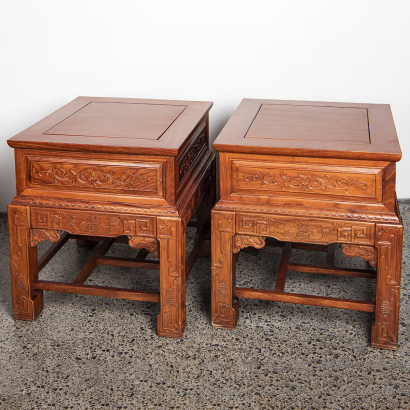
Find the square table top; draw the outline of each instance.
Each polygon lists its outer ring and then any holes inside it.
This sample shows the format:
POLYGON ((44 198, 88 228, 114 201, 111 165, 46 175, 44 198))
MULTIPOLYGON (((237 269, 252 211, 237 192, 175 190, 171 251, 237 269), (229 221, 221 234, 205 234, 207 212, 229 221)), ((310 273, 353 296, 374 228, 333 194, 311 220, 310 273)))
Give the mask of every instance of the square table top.
POLYGON ((323 157, 394 161, 399 161, 402 156, 390 106, 382 104, 366 104, 290 101, 255 99, 243 99, 241 103, 217 138, 214 142, 214 147, 217 151, 262 154, 323 157))
POLYGON ((8 144, 15 148, 29 148, 91 151, 96 152, 131 153, 150 155, 163 155, 176 156, 183 144, 196 128, 206 118, 213 102, 136 99, 107 98, 99 97, 78 97, 52 114, 8 140, 8 144))

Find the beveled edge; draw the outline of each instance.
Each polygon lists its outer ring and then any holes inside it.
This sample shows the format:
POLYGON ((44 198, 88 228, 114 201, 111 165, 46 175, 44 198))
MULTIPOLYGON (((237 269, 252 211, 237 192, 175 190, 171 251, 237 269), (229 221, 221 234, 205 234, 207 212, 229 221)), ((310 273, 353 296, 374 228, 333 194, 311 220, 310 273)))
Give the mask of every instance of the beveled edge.
POLYGON ((214 102, 198 101, 168 100, 150 99, 125 98, 97 97, 78 97, 44 118, 6 141, 11 148, 32 148, 50 150, 58 149, 65 151, 86 151, 112 153, 121 153, 168 156, 178 156, 185 140, 190 137, 197 127, 207 116, 214 102), (187 107, 158 140, 150 140, 122 138, 99 138, 98 143, 85 136, 70 136, 69 142, 55 142, 55 135, 44 134, 47 130, 82 108, 90 102, 107 102, 153 104, 187 105, 187 107))
POLYGON ((390 105, 386 104, 345 103, 304 101, 257 99, 244 98, 216 139, 213 144, 214 149, 219 152, 255 153, 279 155, 306 156, 311 156, 344 159, 354 159, 377 160, 398 162, 402 157, 401 151, 391 111, 390 105), (332 142, 320 141, 320 149, 315 147, 316 141, 298 141, 298 147, 289 147, 289 140, 269 140, 248 139, 244 138, 259 110, 262 104, 271 104, 304 105, 330 107, 353 108, 366 108, 368 112, 371 144, 336 143, 332 142), (260 141, 259 145, 255 146, 255 141, 260 141), (275 146, 271 146, 274 141, 275 146))

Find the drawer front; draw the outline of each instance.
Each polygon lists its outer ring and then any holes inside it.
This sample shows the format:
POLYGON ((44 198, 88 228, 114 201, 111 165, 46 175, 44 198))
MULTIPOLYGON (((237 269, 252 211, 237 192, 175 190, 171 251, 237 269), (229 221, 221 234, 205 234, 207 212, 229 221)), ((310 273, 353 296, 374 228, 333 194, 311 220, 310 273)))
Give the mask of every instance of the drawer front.
POLYGON ((80 159, 44 158, 28 157, 28 186, 32 188, 41 188, 64 189, 75 190, 131 193, 134 195, 162 196, 162 164, 148 163, 125 163, 115 162, 111 163, 100 161, 91 161, 80 159))
POLYGON ((352 222, 346 222, 334 220, 291 218, 287 216, 267 216, 263 214, 247 214, 236 213, 236 234, 253 235, 272 237, 284 241, 304 242, 325 244, 335 242, 374 245, 374 224, 370 223, 352 222))
POLYGON ((313 164, 278 163, 232 160, 232 193, 240 194, 268 196, 274 194, 288 196, 302 195, 308 197, 320 197, 325 200, 334 198, 339 200, 343 197, 351 199, 364 199, 382 202, 382 168, 367 168, 335 166, 324 166, 313 164))

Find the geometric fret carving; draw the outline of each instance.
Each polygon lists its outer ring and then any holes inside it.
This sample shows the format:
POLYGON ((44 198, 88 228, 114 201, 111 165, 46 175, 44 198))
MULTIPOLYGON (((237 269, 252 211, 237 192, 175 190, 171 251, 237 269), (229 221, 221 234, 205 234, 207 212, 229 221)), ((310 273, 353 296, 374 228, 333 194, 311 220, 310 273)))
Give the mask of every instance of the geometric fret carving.
POLYGON ((109 236, 113 237, 122 235, 152 237, 156 237, 156 218, 152 216, 147 216, 94 212, 92 211, 84 212, 76 210, 52 210, 45 208, 36 208, 32 207, 31 212, 32 228, 54 230, 63 230, 73 234, 78 234, 104 236, 109 236))
POLYGON ((284 216, 266 216, 266 214, 236 213, 236 233, 244 235, 252 235, 272 237, 284 241, 303 242, 328 244, 334 242, 340 242, 369 245, 374 244, 374 224, 370 223, 350 222, 332 220, 312 219, 291 218, 284 216))
POLYGON ((359 257, 367 261, 371 266, 376 267, 377 265, 377 248, 370 246, 356 245, 348 244, 342 244, 342 250, 344 254, 349 257, 359 257))
POLYGON ((159 259, 159 243, 157 239, 156 238, 152 238, 133 236, 128 236, 130 246, 135 249, 141 249, 143 248, 152 253, 153 253, 156 258, 159 259))

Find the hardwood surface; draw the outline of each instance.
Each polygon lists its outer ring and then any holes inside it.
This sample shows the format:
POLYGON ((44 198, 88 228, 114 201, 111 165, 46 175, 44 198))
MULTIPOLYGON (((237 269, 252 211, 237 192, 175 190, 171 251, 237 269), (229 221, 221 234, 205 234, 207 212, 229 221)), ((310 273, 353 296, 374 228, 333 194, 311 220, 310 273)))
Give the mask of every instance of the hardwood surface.
POLYGON ((399 161, 401 157, 401 152, 390 107, 390 105, 292 101, 253 99, 243 99, 241 103, 213 144, 215 150, 223 152, 230 152, 295 156, 311 156, 319 158, 356 159, 386 161, 399 161), (367 143, 365 113, 367 111, 369 143, 367 143), (285 112, 285 117, 277 118, 285 112), (355 134, 359 139, 352 139, 355 134))
POLYGON ((395 349, 398 345, 398 318, 400 294, 401 249, 403 230, 396 199, 395 184, 396 161, 400 160, 401 152, 389 105, 304 102, 244 99, 213 144, 220 155, 221 198, 212 211, 212 325, 232 329, 238 320, 238 297, 367 311, 374 313, 371 341, 373 347, 395 349), (289 270, 376 279, 375 302, 351 300, 290 293, 286 292, 286 275, 289 270), (274 290, 239 288, 235 285, 236 253, 248 245, 259 249, 266 245, 277 246, 269 237, 284 242, 283 254, 274 290), (328 251, 326 266, 291 263, 291 247, 328 251), (348 257, 359 256, 378 269, 344 269, 334 266, 334 243, 343 243, 343 253, 348 257))
POLYGON ((79 97, 7 141, 14 148, 33 148, 50 150, 112 153, 176 156, 180 153, 196 128, 200 124, 207 118, 209 110, 212 106, 211 102, 111 98, 97 97, 79 97), (100 133, 105 135, 94 136, 100 133))
POLYGON ((94 137, 144 139, 159 139, 184 110, 187 106, 183 105, 148 104, 127 103, 91 102, 43 134, 50 135, 83 136, 94 137))
POLYGON ((210 229, 210 211, 215 202, 215 155, 208 149, 209 135, 208 113, 213 103, 201 102, 79 97, 59 110, 9 140, 9 145, 15 148, 17 195, 9 206, 9 227, 13 308, 13 318, 33 321, 43 309, 43 290, 157 302, 161 303, 161 311, 158 317, 158 335, 181 338, 186 324, 185 283, 210 229), (99 264, 160 270, 160 292, 91 286, 84 283, 99 264), (38 273, 71 237, 80 245, 87 246, 103 241, 94 255, 71 283, 38 280, 38 273), (140 251, 135 259, 114 257, 105 255, 116 239, 140 251), (197 236, 193 250, 186 260, 185 239, 187 226, 195 212, 197 216, 197 236), (37 244, 44 240, 55 242, 41 259, 37 261, 37 244), (155 262, 145 259, 150 251, 159 261, 155 262))
POLYGON ((313 141, 328 141, 337 142, 341 140, 345 143, 352 143, 370 144, 367 109, 363 108, 331 107, 323 107, 298 105, 262 104, 260 109, 244 138, 272 139, 302 141, 302 140, 313 141))

